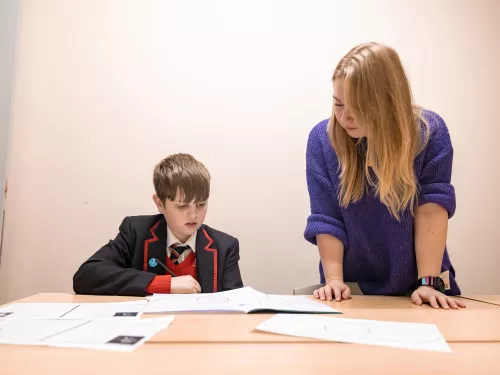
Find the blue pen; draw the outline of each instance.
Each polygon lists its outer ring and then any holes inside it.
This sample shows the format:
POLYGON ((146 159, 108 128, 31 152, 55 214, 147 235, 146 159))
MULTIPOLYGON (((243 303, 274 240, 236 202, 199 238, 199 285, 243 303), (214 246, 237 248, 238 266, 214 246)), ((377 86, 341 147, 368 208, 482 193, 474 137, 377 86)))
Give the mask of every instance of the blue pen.
POLYGON ((159 264, 161 266, 173 277, 177 277, 176 276, 167 266, 157 259, 155 258, 151 258, 149 261, 149 265, 154 268, 159 264))

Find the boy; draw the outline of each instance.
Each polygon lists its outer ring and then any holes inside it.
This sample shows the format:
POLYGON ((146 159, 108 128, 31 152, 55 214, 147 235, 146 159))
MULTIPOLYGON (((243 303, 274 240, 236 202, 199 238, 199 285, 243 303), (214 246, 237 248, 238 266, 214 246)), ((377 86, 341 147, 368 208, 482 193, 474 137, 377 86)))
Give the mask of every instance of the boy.
POLYGON ((238 264, 239 258, 239 244, 237 239, 203 224, 207 211, 207 205, 210 189, 210 176, 208 170, 190 154, 176 154, 168 157, 156 165, 153 175, 155 193, 153 198, 160 215, 126 217, 121 224, 117 237, 99 250, 79 268, 73 279, 73 287, 76 294, 120 295, 141 296, 156 293, 208 293, 235 289, 243 286, 238 264))

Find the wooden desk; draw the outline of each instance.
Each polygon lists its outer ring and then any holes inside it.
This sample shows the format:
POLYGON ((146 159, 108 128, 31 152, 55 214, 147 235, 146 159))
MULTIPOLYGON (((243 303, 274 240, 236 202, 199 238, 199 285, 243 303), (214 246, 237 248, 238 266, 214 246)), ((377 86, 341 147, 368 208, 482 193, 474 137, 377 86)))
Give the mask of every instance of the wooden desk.
MULTIPOLYGON (((335 315, 336 318, 352 318, 410 322, 431 323, 437 326, 448 342, 500 342, 500 310, 498 306, 475 301, 467 300, 467 308, 455 311, 437 310, 427 306, 416 306, 406 297, 354 296, 351 300, 339 302, 328 302, 332 307, 342 311, 343 315, 335 315)), ((176 313, 174 321, 169 328, 158 333, 149 341, 157 343, 308 343, 320 341, 311 339, 270 334, 261 332, 255 330, 256 326, 274 314, 184 314, 176 313)), ((68 294, 39 294, 15 302, 104 302, 132 300, 137 299, 133 297, 87 296, 68 294)), ((146 314, 143 318, 162 316, 158 314, 152 315, 146 314)))
MULTIPOLYGON (((409 297, 387 297, 358 295, 360 296, 353 296, 350 300, 339 302, 327 302, 330 306, 343 312, 355 309, 371 309, 376 310, 381 309, 385 310, 392 309, 418 310, 427 309, 432 310, 431 306, 417 306, 412 303, 409 297)), ((14 301, 9 303, 40 302, 66 302, 73 303, 96 302, 114 302, 139 300, 144 299, 139 297, 106 296, 77 295, 70 293, 41 293, 14 301)), ((481 310, 494 310, 495 306, 489 306, 480 300, 476 301, 472 300, 466 300, 467 307, 470 309, 481 310)), ((500 302, 500 296, 490 296, 500 302)))
MULTIPOLYGON (((368 373, 372 375, 413 374, 433 373, 458 375, 475 373, 500 375, 500 333, 499 328, 500 310, 498 306, 476 301, 467 301, 468 309, 456 311, 435 310, 427 306, 417 307, 406 298, 355 296, 352 300, 329 304, 345 313, 336 317, 363 318, 435 323, 450 343, 453 353, 440 353, 309 340, 255 332, 256 325, 272 315, 222 314, 177 314, 173 324, 133 353, 120 353, 78 349, 53 348, 29 346, 0 345, 0 374, 28 375, 41 373, 55 375, 118 374, 122 375, 189 374, 209 375, 214 374, 284 374, 288 375, 330 373, 355 374, 368 373)), ((70 294, 39 294, 15 302, 100 302, 133 300, 138 298, 128 297, 77 296, 70 294)))
MULTIPOLYGON (((169 328, 158 333, 151 341, 156 342, 188 343, 215 342, 237 342, 241 343, 252 342, 261 343, 276 342, 317 342, 318 340, 277 335, 260 332, 255 329, 260 323, 270 318, 274 314, 251 314, 247 315, 225 314, 176 314, 174 321, 169 328), (203 331, 203 335, 198 334, 203 331)), ((422 311, 374 310, 365 309, 354 311, 345 311, 343 315, 335 315, 334 318, 353 318, 408 322, 432 323, 437 326, 448 342, 500 342, 500 311, 482 310, 473 311, 469 310, 460 311, 426 310, 422 311)))
POLYGON ((473 296, 465 296, 464 299, 468 301, 477 301, 495 305, 500 306, 500 295, 477 295, 473 296))
POLYGON ((453 353, 442 353, 325 342, 302 344, 297 343, 239 344, 146 344, 131 353, 121 353, 76 349, 18 346, 0 346, 0 368, 2 375, 30 375, 35 374, 68 375, 106 374, 135 375, 193 374, 206 375, 236 374, 241 375, 269 374, 280 375, 337 374, 408 375, 429 373, 443 375, 463 375, 467 374, 496 375, 500 374, 500 363, 497 358, 500 351, 500 343, 450 343, 453 353))

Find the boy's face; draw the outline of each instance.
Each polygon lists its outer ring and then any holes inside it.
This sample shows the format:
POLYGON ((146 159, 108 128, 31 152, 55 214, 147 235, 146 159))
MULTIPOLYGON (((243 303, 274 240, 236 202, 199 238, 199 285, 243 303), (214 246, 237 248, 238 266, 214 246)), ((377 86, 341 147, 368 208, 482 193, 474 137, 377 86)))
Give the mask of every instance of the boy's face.
POLYGON ((178 190, 175 200, 166 200, 164 204, 155 194, 153 199, 160 213, 164 214, 165 218, 172 233, 183 243, 200 228, 204 221, 206 216, 208 203, 207 201, 185 203, 183 200, 183 194, 178 190))

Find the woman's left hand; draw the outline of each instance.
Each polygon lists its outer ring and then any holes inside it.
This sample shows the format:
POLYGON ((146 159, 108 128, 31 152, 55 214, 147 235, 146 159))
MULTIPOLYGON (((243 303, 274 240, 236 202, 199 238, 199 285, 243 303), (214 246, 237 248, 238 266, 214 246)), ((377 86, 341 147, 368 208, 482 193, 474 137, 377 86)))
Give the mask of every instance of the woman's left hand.
POLYGON ((411 296, 412 301, 417 305, 422 305, 422 303, 428 303, 434 308, 438 309, 441 307, 445 309, 449 309, 450 308, 454 309, 465 308, 466 306, 464 302, 450 297, 438 291, 431 287, 427 286, 421 286, 413 292, 411 296))

